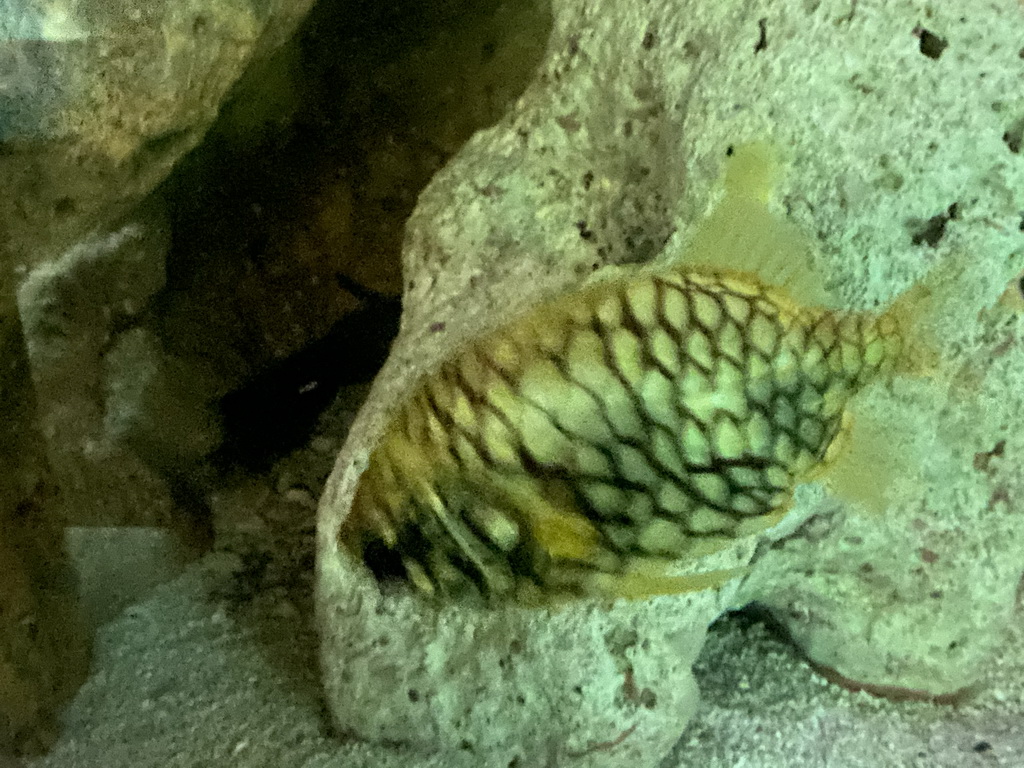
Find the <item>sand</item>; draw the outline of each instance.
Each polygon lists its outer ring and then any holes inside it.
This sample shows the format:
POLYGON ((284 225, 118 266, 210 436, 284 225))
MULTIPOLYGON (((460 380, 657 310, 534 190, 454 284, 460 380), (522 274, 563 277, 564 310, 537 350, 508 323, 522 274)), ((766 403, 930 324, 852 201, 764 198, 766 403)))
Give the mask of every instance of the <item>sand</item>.
MULTIPOLYGON (((60 741, 47 757, 26 762, 30 768, 76 768, 80 766, 187 768, 210 766, 324 768, 422 768, 481 765, 472 755, 422 756, 394 746, 357 744, 333 733, 319 695, 316 647, 306 587, 251 589, 252 570, 239 556, 217 552, 190 567, 175 581, 162 585, 99 630, 92 674, 66 711, 60 741)), ((794 649, 756 618, 739 614, 715 623, 696 669, 704 697, 701 710, 663 764, 664 768, 788 768, 959 768, 1024 765, 1024 638, 1019 634, 1007 642, 974 699, 956 706, 914 702, 892 702, 845 690, 824 680, 807 666, 794 649)))

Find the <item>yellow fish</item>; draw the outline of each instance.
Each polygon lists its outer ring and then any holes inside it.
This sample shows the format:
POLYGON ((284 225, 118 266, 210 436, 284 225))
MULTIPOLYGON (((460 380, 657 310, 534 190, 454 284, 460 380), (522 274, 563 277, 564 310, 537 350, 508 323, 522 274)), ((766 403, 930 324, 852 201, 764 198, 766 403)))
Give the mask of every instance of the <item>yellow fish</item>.
MULTIPOLYGON (((884 313, 841 312, 821 306, 828 297, 808 265, 809 241, 795 228, 767 208, 775 164, 764 144, 737 149, 727 163, 723 201, 699 229, 682 261, 655 269, 643 268, 563 295, 469 343, 420 382, 395 412, 373 453, 339 533, 339 544, 381 580, 400 579, 432 598, 537 604, 585 596, 637 598, 713 587, 740 573, 726 570, 677 577, 672 572, 782 519, 796 485, 836 466, 849 397, 878 375, 922 367, 929 355, 916 353, 908 331, 926 297, 912 290, 884 313)), ((845 489, 872 501, 863 462, 880 444, 852 451, 845 489)))

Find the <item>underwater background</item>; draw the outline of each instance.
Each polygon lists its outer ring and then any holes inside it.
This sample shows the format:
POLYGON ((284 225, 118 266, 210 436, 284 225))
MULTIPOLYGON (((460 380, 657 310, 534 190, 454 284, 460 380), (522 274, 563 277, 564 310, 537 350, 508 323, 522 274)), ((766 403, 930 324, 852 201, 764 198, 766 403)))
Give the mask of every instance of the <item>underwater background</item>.
POLYGON ((1022 636, 1024 381, 1024 7, 1014 0, 952 4, 911 0, 656 0, 643 4, 572 0, 214 2, 140 5, 115 0, 45 3, 0 0, 0 698, 0 766, 606 766, 1024 766, 1024 640, 1022 636), (787 263, 789 287, 814 281, 835 313, 881 313, 908 294, 916 301, 911 343, 928 361, 866 385, 849 404, 847 481, 802 475, 778 522, 682 565, 681 578, 714 570, 738 576, 711 588, 612 603, 581 601, 554 608, 435 605, 376 580, 338 545, 360 480, 392 415, 427 374, 495 326, 509 326, 538 303, 694 259, 721 260, 723 232, 746 232, 738 249, 781 240, 763 228, 769 218, 808 247, 787 263), (722 180, 736 149, 764 143, 778 160, 770 182, 722 180), (767 212, 715 219, 738 185, 767 212))

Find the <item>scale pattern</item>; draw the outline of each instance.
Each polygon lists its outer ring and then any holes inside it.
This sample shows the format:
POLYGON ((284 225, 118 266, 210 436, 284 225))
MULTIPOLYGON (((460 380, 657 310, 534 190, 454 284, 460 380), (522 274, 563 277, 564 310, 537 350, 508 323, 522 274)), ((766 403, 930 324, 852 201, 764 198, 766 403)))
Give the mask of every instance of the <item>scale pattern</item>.
POLYGON ((692 561, 777 521, 795 485, 819 467, 840 430, 845 401, 899 352, 900 338, 888 317, 796 306, 781 290, 765 287, 749 275, 676 269, 606 282, 560 298, 471 343, 422 380, 393 417, 360 482, 350 514, 340 527, 339 542, 381 580, 398 577, 434 597, 532 600, 585 595, 615 596, 636 591, 619 588, 628 575, 662 574, 668 564, 692 561))

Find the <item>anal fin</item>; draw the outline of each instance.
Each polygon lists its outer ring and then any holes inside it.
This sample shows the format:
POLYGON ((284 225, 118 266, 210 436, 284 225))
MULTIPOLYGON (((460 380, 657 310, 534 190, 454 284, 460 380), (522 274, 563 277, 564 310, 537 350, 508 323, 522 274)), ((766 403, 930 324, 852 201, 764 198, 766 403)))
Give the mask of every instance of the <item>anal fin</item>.
POLYGON ((589 584, 590 590, 596 595, 613 599, 619 598, 623 599, 638 600, 659 596, 682 594, 713 589, 721 586, 727 582, 745 575, 749 572, 749 568, 734 568, 682 575, 669 575, 637 571, 620 574, 598 574, 593 576, 589 584))

